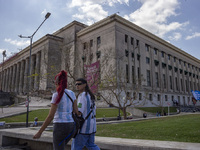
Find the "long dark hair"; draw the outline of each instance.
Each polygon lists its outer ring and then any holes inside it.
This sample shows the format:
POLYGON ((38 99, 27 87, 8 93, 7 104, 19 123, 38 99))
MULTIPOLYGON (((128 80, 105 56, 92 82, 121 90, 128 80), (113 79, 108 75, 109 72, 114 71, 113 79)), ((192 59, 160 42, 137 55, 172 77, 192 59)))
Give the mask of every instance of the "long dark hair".
POLYGON ((58 96, 56 98, 56 103, 57 105, 60 101, 64 93, 65 88, 67 88, 67 72, 63 70, 61 72, 55 76, 55 82, 58 86, 56 90, 58 92, 58 96))
POLYGON ((91 100, 94 101, 95 100, 95 96, 94 95, 90 89, 86 80, 82 78, 80 78, 75 81, 80 81, 81 83, 86 84, 85 91, 87 96, 87 94, 88 92, 91 97, 91 100))

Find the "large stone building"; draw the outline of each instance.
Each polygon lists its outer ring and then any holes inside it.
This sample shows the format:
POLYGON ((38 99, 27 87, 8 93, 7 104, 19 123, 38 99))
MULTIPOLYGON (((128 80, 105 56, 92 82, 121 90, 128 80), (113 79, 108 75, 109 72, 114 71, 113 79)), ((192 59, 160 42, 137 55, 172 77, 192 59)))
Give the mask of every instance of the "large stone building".
MULTIPOLYGON (((37 41, 33 43, 31 62, 31 75, 27 79, 29 62, 29 46, 5 61, 1 66, 0 70, 1 84, 3 91, 10 92, 14 92, 20 95, 26 95, 28 84, 31 92, 35 94, 44 94, 50 92, 54 89, 52 82, 56 73, 63 69, 68 71, 69 79, 69 87, 74 88, 73 83, 75 78, 81 77, 85 74, 84 65, 90 65, 96 62, 101 62, 98 71, 100 84, 105 82, 108 76, 114 75, 117 86, 113 86, 109 83, 103 90, 101 87, 97 93, 106 94, 106 90, 110 88, 118 89, 124 87, 124 92, 122 92, 122 97, 133 97, 139 102, 146 101, 142 106, 169 105, 173 105, 172 101, 177 100, 182 105, 192 105, 192 95, 191 90, 200 90, 200 60, 192 56, 171 44, 119 16, 114 14, 90 26, 87 26, 79 22, 75 21, 71 23, 52 34, 48 34, 37 41), (121 86, 125 84, 126 86, 121 86)), ((196 105, 200 104, 198 101, 196 105)))

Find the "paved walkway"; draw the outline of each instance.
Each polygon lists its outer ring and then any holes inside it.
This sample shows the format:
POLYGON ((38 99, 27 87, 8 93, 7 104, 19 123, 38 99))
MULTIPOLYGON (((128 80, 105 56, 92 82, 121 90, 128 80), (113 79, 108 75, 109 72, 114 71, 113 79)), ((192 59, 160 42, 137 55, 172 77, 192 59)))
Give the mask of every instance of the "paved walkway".
MULTIPOLYGON (((20 103, 22 104, 14 105, 7 107, 0 108, 0 118, 1 118, 13 115, 22 113, 26 113, 27 111, 27 106, 26 108, 25 103, 20 103)), ((29 109, 30 111, 33 110, 41 109, 46 108, 50 108, 50 100, 47 100, 35 97, 32 97, 30 102, 29 105, 29 109)))

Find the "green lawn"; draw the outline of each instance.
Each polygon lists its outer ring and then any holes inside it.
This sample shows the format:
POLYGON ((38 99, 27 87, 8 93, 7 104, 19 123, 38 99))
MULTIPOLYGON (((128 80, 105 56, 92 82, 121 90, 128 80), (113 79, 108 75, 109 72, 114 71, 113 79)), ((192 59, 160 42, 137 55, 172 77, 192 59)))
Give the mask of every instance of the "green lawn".
POLYGON ((200 143, 200 114, 191 114, 193 115, 176 116, 164 117, 156 119, 147 120, 139 121, 125 123, 115 124, 111 124, 99 125, 98 124, 96 136, 111 137, 129 138, 132 139, 141 139, 154 140, 169 141, 190 142, 200 143))
MULTIPOLYGON (((110 108, 100 108, 96 110, 96 114, 97 118, 110 117, 117 117, 118 115, 118 109, 110 108)), ((39 120, 37 121, 44 121, 47 116, 49 112, 49 109, 38 109, 40 110, 36 110, 29 112, 29 122, 33 122, 35 117, 38 117, 39 120)), ((0 121, 4 121, 8 123, 13 122, 26 122, 26 113, 19 115, 5 118, 1 118, 0 121)), ((121 114, 122 115, 123 115, 122 111, 121 114)))

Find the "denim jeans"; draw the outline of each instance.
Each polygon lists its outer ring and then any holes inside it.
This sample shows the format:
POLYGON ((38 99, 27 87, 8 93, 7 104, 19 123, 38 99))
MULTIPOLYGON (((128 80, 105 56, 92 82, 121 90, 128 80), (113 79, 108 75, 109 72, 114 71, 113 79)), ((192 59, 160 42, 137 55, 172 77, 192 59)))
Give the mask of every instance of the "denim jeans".
POLYGON ((81 150, 85 147, 83 146, 86 146, 88 150, 100 150, 100 148, 96 145, 94 141, 95 141, 95 134, 93 133, 94 134, 87 135, 81 134, 77 134, 76 138, 73 139, 71 147, 71 150, 81 150))
POLYGON ((74 133, 75 129, 75 126, 73 122, 69 122, 71 123, 54 123, 53 128, 53 146, 54 150, 64 150, 65 148, 65 144, 67 144, 73 136, 75 132, 74 133))

